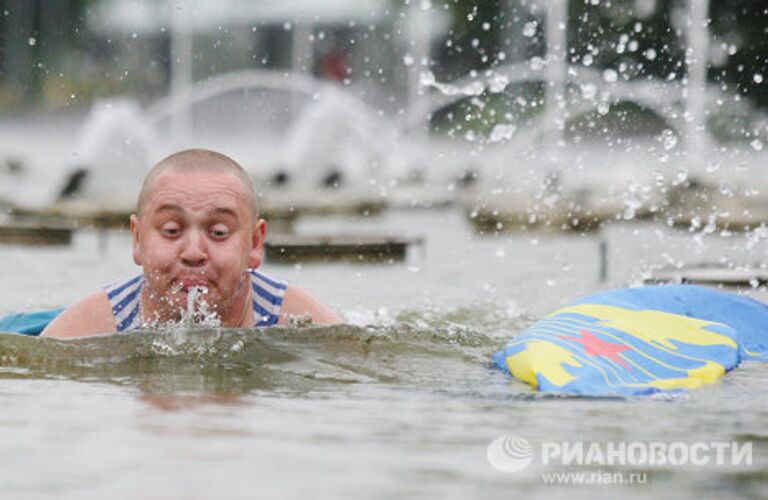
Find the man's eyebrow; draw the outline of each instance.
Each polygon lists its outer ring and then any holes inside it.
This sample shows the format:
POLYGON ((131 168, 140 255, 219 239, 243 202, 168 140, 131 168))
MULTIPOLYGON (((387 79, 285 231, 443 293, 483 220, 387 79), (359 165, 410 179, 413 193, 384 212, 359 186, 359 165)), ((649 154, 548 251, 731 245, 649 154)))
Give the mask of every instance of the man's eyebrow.
POLYGON ((179 205, 175 204, 166 203, 161 205, 155 209, 155 212, 168 211, 180 212, 183 211, 181 207, 179 205))
MULTIPOLYGON (((157 207, 154 211, 184 211, 183 206, 176 204, 166 203, 157 207)), ((216 214, 221 214, 237 216, 237 212, 234 208, 224 207, 217 207, 210 210, 209 213, 216 214)))
POLYGON ((211 211, 212 214, 217 215, 224 215, 231 216, 236 218, 238 215, 236 211, 234 209, 226 207, 217 207, 211 211))
MULTIPOLYGON (((224 207, 217 207, 207 212, 209 216, 218 216, 231 217, 237 219, 238 217, 238 212, 234 208, 224 207)), ((183 213, 184 209, 181 205, 170 203, 166 203, 157 207, 154 211, 156 213, 166 212, 183 213)))

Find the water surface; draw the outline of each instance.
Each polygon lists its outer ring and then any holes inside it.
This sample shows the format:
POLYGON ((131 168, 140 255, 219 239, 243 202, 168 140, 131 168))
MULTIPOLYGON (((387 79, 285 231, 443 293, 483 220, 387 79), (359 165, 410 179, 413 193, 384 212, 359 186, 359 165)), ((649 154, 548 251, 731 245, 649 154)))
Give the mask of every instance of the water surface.
MULTIPOLYGON (((0 435, 6 451, 0 455, 0 489, 4 497, 212 498, 294 497, 333 498, 395 498, 399 497, 466 498, 638 496, 743 498, 767 496, 766 459, 768 408, 762 395, 768 381, 768 364, 746 363, 717 383, 698 390, 661 397, 629 399, 597 399, 539 395, 489 366, 489 355, 535 319, 581 295, 609 287, 637 282, 654 266, 720 260, 751 264, 766 254, 763 240, 738 236, 719 237, 675 231, 658 224, 611 226, 598 235, 540 235, 523 233, 482 238, 474 237, 459 210, 393 213, 374 219, 303 219, 299 232, 372 232, 424 237, 425 245, 413 251, 406 262, 374 266, 346 265, 265 266, 267 272, 300 284, 342 312, 350 324, 336 327, 287 327, 250 331, 207 328, 175 328, 70 341, 0 335, 0 435), (682 467, 649 469, 647 485, 559 487, 543 485, 538 465, 514 475, 495 471, 486 460, 486 448, 495 437, 512 433, 534 442, 548 440, 753 441, 755 466, 740 469, 682 467), (599 283, 599 239, 609 243, 609 282, 599 283)), ((137 271, 130 260, 128 234, 112 232, 104 249, 95 233, 82 232, 70 248, 0 247, 0 313, 68 304, 102 284, 137 271)))

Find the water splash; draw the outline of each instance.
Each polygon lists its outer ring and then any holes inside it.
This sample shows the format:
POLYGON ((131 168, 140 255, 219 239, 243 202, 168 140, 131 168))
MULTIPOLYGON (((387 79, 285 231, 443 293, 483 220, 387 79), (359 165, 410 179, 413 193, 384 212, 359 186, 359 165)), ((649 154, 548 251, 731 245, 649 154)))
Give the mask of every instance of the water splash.
POLYGON ((210 310, 210 306, 206 299, 208 292, 208 288, 203 286, 193 286, 188 289, 187 297, 186 308, 181 310, 181 317, 178 323, 181 326, 198 326, 217 327, 221 326, 221 320, 219 315, 215 312, 210 310))
POLYGON ((171 331, 177 330, 181 327, 186 328, 200 327, 215 328, 221 327, 221 319, 219 314, 213 310, 206 298, 208 294, 208 288, 204 286, 193 286, 188 289, 185 304, 179 304, 179 295, 183 288, 183 284, 177 283, 170 288, 170 295, 162 297, 150 296, 154 300, 159 300, 166 303, 173 309, 178 308, 179 319, 175 321, 161 321, 159 317, 143 319, 142 328, 147 329, 157 329, 171 331))
MULTIPOLYGON (((480 307, 444 312, 405 311, 394 321, 385 325, 288 326, 250 329, 236 329, 199 325, 189 326, 177 324, 125 333, 64 341, 0 333, 0 378, 64 378, 149 387, 153 393, 186 390, 235 393, 263 390, 305 391, 319 385, 382 382, 446 387, 452 385, 457 387, 490 377, 498 380, 508 392, 507 380, 499 373, 489 369, 488 361, 491 354, 533 320, 511 304, 506 308, 480 307)), ((199 290, 190 301, 192 308, 187 315, 200 317, 200 299, 206 295, 199 290)))

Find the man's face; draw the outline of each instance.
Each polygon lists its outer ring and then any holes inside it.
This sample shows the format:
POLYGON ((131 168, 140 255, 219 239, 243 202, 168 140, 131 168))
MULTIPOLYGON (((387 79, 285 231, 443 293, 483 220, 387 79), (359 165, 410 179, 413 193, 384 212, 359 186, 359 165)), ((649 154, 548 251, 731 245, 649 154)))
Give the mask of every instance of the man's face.
POLYGON ((141 216, 131 216, 134 261, 143 267, 152 310, 159 317, 146 319, 169 320, 178 318, 179 311, 186 306, 188 293, 192 287, 205 287, 209 291, 203 298, 212 310, 223 317, 230 315, 233 304, 248 291, 249 284, 245 278, 246 267, 259 267, 265 229, 264 221, 254 221, 252 212, 246 201, 245 188, 236 176, 228 173, 182 172, 167 170, 158 176, 141 209, 141 216))

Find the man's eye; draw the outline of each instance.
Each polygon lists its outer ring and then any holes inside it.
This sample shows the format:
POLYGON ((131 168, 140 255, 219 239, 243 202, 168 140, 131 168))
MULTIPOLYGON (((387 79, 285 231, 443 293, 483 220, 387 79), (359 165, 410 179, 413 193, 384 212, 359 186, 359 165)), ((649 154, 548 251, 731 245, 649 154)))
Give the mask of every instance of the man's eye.
POLYGON ((161 228, 161 233, 166 236, 170 236, 171 237, 179 235, 180 231, 179 228, 175 227, 165 227, 161 228))
POLYGON ((229 235, 229 231, 227 228, 221 227, 213 227, 210 232, 213 238, 219 239, 224 238, 229 235))

